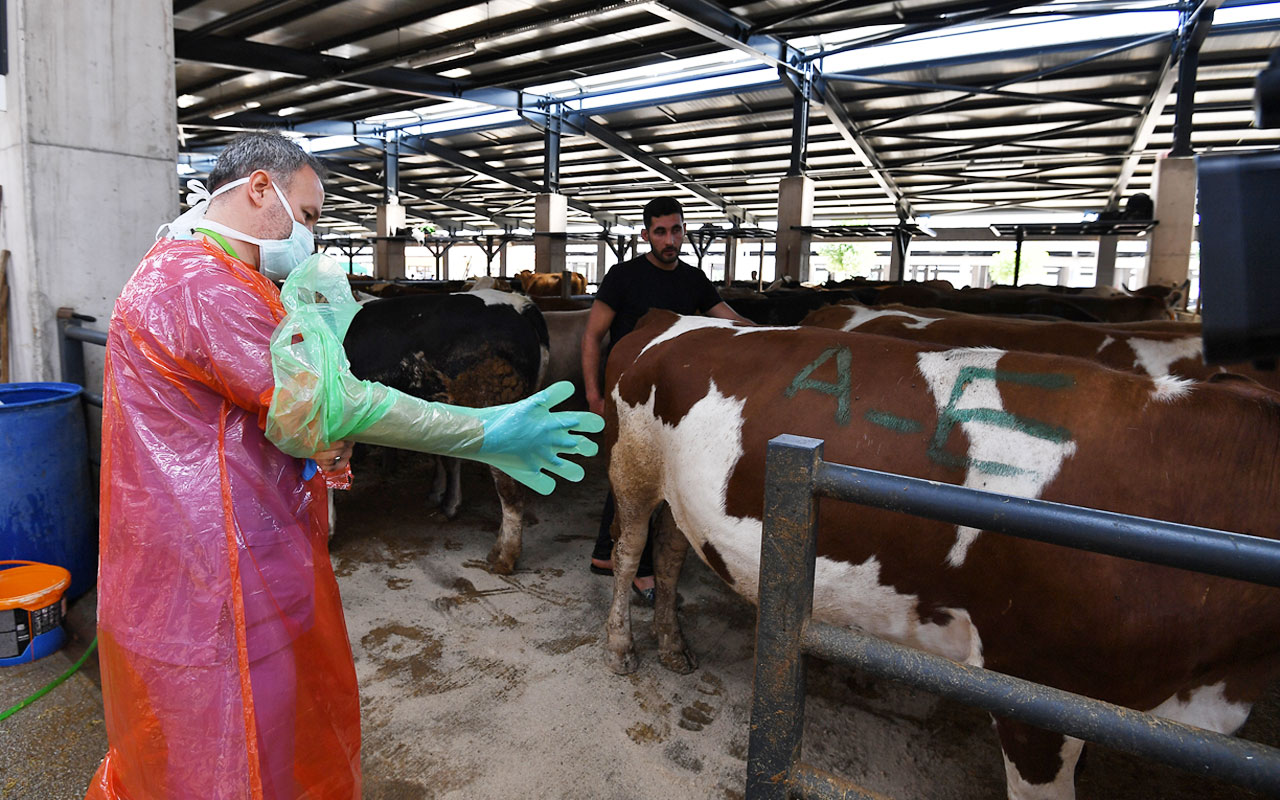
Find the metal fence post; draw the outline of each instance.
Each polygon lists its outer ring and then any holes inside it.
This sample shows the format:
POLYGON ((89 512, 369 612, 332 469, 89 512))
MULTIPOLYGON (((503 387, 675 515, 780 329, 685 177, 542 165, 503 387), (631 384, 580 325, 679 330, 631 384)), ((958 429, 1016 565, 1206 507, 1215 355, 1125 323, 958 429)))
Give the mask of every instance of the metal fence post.
POLYGON ((73 308, 62 307, 57 310, 57 323, 59 331, 61 367, 61 381, 78 384, 82 386, 86 385, 86 374, 83 350, 81 343, 70 338, 67 334, 67 329, 72 326, 80 327, 83 316, 75 313, 73 308))
POLYGON ((767 451, 763 530, 761 549, 754 694, 749 737, 746 800, 787 800, 791 769, 799 760, 802 736, 806 682, 802 647, 804 628, 811 614, 815 571, 817 520, 817 500, 813 493, 813 479, 822 458, 823 441, 784 434, 770 441, 767 451))

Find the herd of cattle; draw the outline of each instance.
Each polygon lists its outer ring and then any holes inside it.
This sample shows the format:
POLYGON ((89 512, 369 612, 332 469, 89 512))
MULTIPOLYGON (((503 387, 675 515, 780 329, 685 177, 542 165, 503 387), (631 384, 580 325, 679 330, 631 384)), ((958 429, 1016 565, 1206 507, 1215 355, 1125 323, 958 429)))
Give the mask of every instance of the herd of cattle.
MULTIPOLYGON (((677 619, 675 586, 688 547, 740 595, 755 602, 762 522, 765 445, 786 432, 823 440, 827 460, 1004 493, 1273 538, 1280 536, 1280 408, 1276 373, 1203 364, 1198 323, 1170 321, 1176 293, 1155 291, 1111 297, 1018 289, 956 290, 919 284, 728 292, 724 299, 760 328, 654 310, 612 349, 607 365, 606 446, 618 512, 614 597, 607 616, 606 663, 620 675, 638 667, 630 630, 629 591, 652 513, 666 504, 654 549, 657 595, 653 622, 662 665, 682 673, 696 666, 677 619)), ((958 660, 1221 732, 1233 732, 1280 669, 1280 592, 1261 586, 1119 559, 843 503, 822 503, 813 615, 958 660)), ((539 301, 491 290, 369 301, 353 323, 345 344, 355 373, 430 399, 478 405, 508 402, 558 378, 581 379, 578 355, 587 309, 539 310, 539 301)), ((1010 798, 1071 798, 1081 741, 997 718, 1010 798)), ((495 571, 510 572, 518 556, 524 489, 495 471, 504 525, 489 560, 495 571)), ((456 481, 440 491, 456 511, 456 481)))

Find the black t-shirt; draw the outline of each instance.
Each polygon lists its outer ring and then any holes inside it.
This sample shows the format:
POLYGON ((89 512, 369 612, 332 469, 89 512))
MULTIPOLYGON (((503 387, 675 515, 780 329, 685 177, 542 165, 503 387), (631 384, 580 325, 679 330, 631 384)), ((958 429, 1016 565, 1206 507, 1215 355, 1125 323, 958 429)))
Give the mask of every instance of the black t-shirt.
POLYGON ((667 270, 654 266, 645 254, 629 261, 617 264, 606 273, 595 296, 616 312, 610 327, 610 342, 615 343, 634 328, 640 318, 649 310, 655 308, 670 310, 683 315, 702 314, 722 302, 714 284, 699 269, 679 260, 673 270, 667 270))

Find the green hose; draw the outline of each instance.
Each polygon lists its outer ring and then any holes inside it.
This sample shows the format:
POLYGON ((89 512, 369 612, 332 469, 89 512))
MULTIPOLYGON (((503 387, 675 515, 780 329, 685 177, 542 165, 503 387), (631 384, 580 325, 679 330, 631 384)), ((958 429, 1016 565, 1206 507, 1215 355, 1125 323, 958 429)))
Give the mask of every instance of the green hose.
POLYGON ((76 672, 96 649, 97 640, 96 636, 85 652, 76 663, 60 676, 27 698, 0 713, 0 722, 22 709, 32 704, 56 687, 76 672))

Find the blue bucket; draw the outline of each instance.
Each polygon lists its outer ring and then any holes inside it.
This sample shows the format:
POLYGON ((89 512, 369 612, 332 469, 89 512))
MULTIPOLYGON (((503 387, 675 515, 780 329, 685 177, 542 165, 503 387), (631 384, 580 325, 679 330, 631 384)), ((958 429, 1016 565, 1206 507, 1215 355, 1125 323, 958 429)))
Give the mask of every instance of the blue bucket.
POLYGON ((92 487, 81 386, 68 383, 0 383, 0 455, 4 476, 0 481, 0 559, 30 560, 65 567, 72 575, 67 597, 73 599, 87 592, 96 583, 97 551, 97 494, 92 487))

